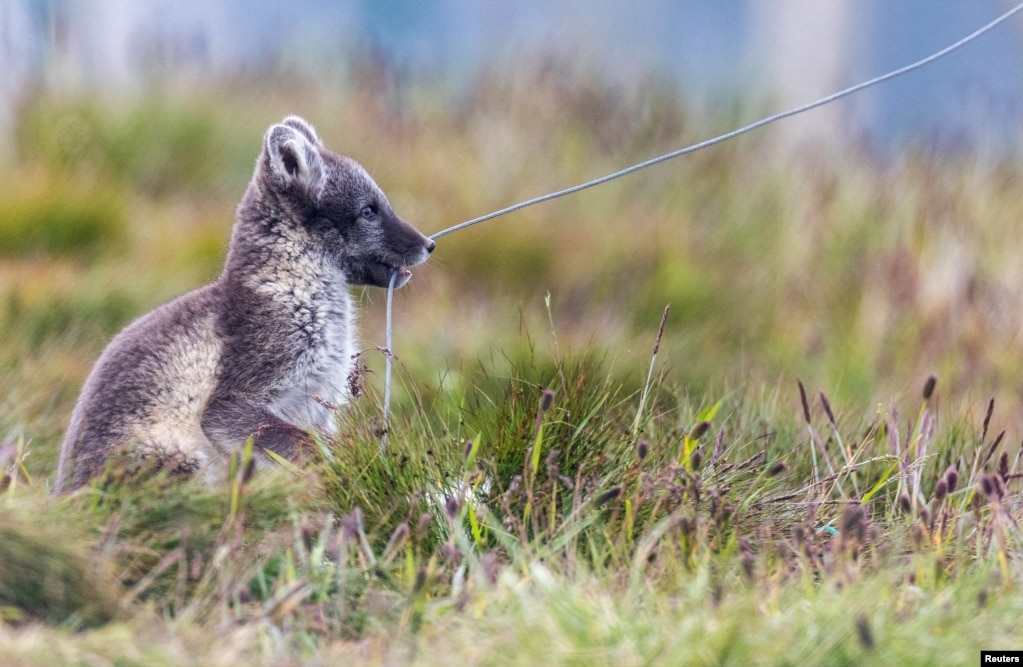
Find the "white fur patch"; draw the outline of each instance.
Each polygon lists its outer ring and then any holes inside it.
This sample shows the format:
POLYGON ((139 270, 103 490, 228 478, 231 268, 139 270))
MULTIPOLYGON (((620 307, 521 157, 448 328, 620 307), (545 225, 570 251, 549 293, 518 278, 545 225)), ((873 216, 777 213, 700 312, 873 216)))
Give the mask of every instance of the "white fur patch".
POLYGON ((348 293, 344 292, 327 302, 312 300, 300 308, 301 321, 297 323, 311 344, 303 350, 297 359, 290 375, 281 386, 271 410, 286 421, 332 434, 336 432, 336 423, 332 406, 341 406, 348 402, 347 378, 353 364, 351 357, 354 349, 354 312, 348 293))
POLYGON ((219 359, 222 355, 223 342, 216 336, 211 318, 198 322, 186 335, 176 339, 163 357, 166 363, 153 380, 169 389, 168 394, 152 406, 153 421, 140 425, 136 432, 128 435, 132 453, 142 459, 154 458, 163 462, 166 467, 172 468, 190 461, 206 462, 214 450, 200 427, 203 412, 215 387, 219 359))

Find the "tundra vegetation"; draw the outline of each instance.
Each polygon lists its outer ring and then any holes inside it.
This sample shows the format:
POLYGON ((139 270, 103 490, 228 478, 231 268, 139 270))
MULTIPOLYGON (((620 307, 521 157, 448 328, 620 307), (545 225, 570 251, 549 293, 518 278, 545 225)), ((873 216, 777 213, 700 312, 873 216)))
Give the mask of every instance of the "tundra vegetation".
POLYGON ((325 458, 302 470, 278 463, 252 468, 250 451, 239 451, 218 484, 165 478, 130 479, 115 466, 88 488, 61 497, 48 496, 60 438, 81 383, 106 341, 132 318, 218 274, 234 215, 267 123, 294 112, 309 118, 329 145, 361 161, 387 192, 396 211, 426 233, 727 130, 764 109, 729 103, 703 113, 656 77, 623 90, 584 69, 540 61, 517 71, 490 69, 449 96, 436 82, 415 84, 369 63, 326 86, 292 73, 257 82, 237 80, 184 91, 171 85, 119 98, 37 91, 18 107, 0 202, 0 653, 5 664, 597 664, 969 664, 986 648, 1018 648, 1022 611, 1021 458, 1023 174, 1018 147, 987 149, 921 142, 883 155, 861 148, 795 147, 765 130, 588 191, 445 237, 395 302, 396 391, 388 449, 380 453, 384 291, 362 290, 362 368, 350 380, 359 392, 325 458))

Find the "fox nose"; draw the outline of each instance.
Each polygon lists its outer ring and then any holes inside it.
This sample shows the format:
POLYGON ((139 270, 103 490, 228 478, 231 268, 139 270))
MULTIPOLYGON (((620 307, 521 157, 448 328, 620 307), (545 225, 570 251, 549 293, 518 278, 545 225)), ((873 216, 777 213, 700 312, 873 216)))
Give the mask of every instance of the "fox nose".
POLYGON ((428 239, 429 243, 426 247, 426 249, 428 253, 432 253, 436 246, 436 242, 432 239, 428 239))

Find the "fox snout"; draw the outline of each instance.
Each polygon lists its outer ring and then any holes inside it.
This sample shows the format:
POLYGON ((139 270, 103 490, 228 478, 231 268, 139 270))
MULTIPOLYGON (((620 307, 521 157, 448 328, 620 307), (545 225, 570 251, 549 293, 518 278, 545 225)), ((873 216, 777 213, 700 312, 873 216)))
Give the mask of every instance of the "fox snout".
POLYGON ((405 284, 412 276, 412 272, 407 268, 426 262, 437 246, 437 241, 427 236, 411 225, 395 215, 388 222, 385 226, 385 243, 388 250, 395 254, 383 263, 389 265, 388 274, 384 282, 378 286, 387 287, 391 282, 391 275, 396 269, 399 273, 394 286, 399 287, 405 284))
POLYGON ((436 246, 436 242, 420 232, 413 226, 392 212, 383 219, 379 251, 367 273, 365 283, 386 288, 390 285, 392 274, 397 271, 396 288, 405 285, 411 277, 410 267, 418 265, 426 261, 436 246))
POLYGON ((400 235, 405 237, 411 250, 408 255, 408 259, 404 263, 409 266, 419 264, 425 262, 436 246, 436 242, 428 237, 425 236, 409 223, 395 215, 395 221, 400 231, 400 235))

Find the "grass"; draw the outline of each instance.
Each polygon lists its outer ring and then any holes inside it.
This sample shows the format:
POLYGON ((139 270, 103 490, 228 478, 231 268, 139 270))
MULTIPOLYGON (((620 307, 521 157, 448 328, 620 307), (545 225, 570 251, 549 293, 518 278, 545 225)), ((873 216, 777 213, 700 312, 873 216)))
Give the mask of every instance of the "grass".
POLYGON ((151 91, 146 101, 69 98, 43 92, 20 110, 16 161, 1 168, 13 186, 0 211, 0 262, 0 469, 0 651, 6 664, 551 664, 921 664, 974 662, 982 648, 1014 648, 1021 609, 1020 382, 1020 316, 1012 298, 1019 283, 1019 163, 914 150, 894 157, 784 153, 763 133, 447 238, 396 301, 397 398, 386 456, 379 450, 382 292, 363 291, 363 395, 339 416, 343 429, 322 460, 301 471, 273 463, 252 468, 243 450, 219 483, 111 476, 69 497, 48 497, 59 440, 82 379, 107 339, 132 317, 216 275, 233 213, 267 124, 291 112, 310 117, 328 144, 363 161, 402 215, 428 233, 530 195, 579 181, 728 128, 686 111, 680 97, 655 79, 623 93, 563 64, 517 72, 489 71, 454 101, 441 102, 430 82, 379 92, 386 70, 356 69, 345 93, 296 78, 257 88, 238 82, 194 96, 151 91))
POLYGON ((807 403, 810 422, 799 424, 770 397, 734 392, 714 403, 716 414, 659 386, 639 441, 627 432, 638 397, 590 363, 569 359, 559 366, 516 366, 515 375, 453 398, 466 422, 438 430, 435 413, 415 413, 392 430, 389 455, 381 458, 364 398, 347 417, 352 425, 332 459, 304 472, 263 466, 249 477, 243 458, 220 485, 157 479, 143 486, 104 482, 64 499, 46 498, 42 482, 27 482, 12 455, 0 512, 5 535, 0 604, 6 613, 5 645, 26 662, 66 661, 84 650, 114 660, 277 663, 281 660, 459 661, 471 663, 797 663, 839 664, 876 659, 922 663, 974 656, 983 647, 1012 645, 1019 606, 1019 496, 1010 490, 1020 474, 1018 458, 994 445, 1004 439, 970 426, 934 428, 933 396, 906 407, 916 416, 899 426, 894 405, 866 425, 832 422, 822 402, 807 403), (570 391, 550 395, 562 374, 570 391), (136 643, 153 634, 165 639, 142 647, 136 643), (808 460, 812 449, 820 456, 816 472, 808 460))

